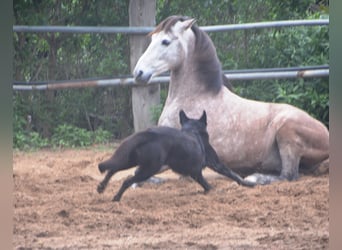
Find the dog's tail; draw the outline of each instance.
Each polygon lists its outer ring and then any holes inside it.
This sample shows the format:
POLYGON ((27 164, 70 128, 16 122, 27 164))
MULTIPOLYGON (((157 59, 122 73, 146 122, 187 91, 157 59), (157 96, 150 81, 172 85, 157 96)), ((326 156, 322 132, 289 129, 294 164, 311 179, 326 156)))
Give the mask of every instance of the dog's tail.
POLYGON ((218 173, 225 176, 230 178, 237 182, 240 186, 241 185, 249 187, 254 187, 255 183, 252 182, 244 179, 236 173, 229 168, 225 166, 225 165, 221 163, 214 149, 210 146, 206 148, 207 153, 207 157, 206 162, 208 167, 218 173))
POLYGON ((115 165, 114 164, 112 158, 111 156, 111 158, 103 162, 99 163, 98 168, 101 173, 103 173, 107 170, 111 168, 111 166, 115 165))

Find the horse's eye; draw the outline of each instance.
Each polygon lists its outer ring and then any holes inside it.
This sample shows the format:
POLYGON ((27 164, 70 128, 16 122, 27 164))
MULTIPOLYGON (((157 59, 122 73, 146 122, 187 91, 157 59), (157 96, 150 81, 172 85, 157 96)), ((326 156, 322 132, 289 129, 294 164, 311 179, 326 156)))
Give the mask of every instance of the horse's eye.
POLYGON ((163 40, 162 41, 162 45, 167 46, 170 44, 170 41, 165 39, 163 40))

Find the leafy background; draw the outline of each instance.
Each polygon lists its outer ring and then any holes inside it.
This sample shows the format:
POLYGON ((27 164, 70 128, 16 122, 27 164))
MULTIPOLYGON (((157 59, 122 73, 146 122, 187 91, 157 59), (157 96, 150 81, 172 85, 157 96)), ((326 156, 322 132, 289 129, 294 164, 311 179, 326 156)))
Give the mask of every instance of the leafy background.
MULTIPOLYGON (((51 91, 13 91, 13 144, 15 148, 28 150, 44 147, 69 147, 86 146, 122 138, 133 132, 133 123, 131 101, 131 91, 129 87, 103 87, 99 88, 70 89, 51 91)), ((62 80, 130 75, 129 58, 129 36, 120 34, 80 34, 58 33, 13 33, 14 51, 13 79, 19 81, 31 81, 62 80)), ((215 45, 224 70, 304 66, 329 64, 329 35, 327 26, 262 29, 214 33, 209 34, 215 45)), ((290 1, 261 0, 251 1, 243 0, 203 1, 157 0, 157 23, 170 15, 178 14, 195 17, 199 26, 281 20, 329 18, 329 1, 316 1, 312 0, 290 1)), ((14 0, 14 25, 128 26, 128 1, 116 0, 14 0)), ((329 78, 311 78, 307 79, 258 80, 252 81, 233 81, 235 92, 244 97, 264 101, 289 103, 305 110, 329 127, 329 78)), ((162 85, 161 90, 162 103, 150 110, 157 121, 167 94, 167 85, 162 85)))

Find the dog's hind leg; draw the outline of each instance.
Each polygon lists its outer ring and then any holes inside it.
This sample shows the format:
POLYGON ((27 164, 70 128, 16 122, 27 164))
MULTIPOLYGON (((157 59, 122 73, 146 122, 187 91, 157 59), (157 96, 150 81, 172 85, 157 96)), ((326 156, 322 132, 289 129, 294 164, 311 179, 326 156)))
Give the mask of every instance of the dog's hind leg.
POLYGON ((110 179, 114 174, 117 171, 113 170, 109 170, 111 171, 108 171, 103 181, 98 185, 97 190, 98 193, 103 193, 103 192, 105 189, 110 179))
POLYGON ((124 164, 126 163, 121 164, 117 164, 111 159, 107 161, 99 164, 99 169, 101 173, 102 173, 107 170, 107 173, 105 177, 102 182, 98 185, 97 190, 98 193, 103 193, 109 181, 114 174, 119 171, 123 170, 128 169, 134 166, 134 164, 132 163, 124 164))
POLYGON ((132 184, 137 183, 144 181, 148 179, 159 172, 161 166, 157 165, 153 166, 149 166, 147 167, 141 166, 139 166, 135 172, 135 175, 128 178, 124 181, 120 189, 117 193, 113 198, 113 201, 120 201, 121 198, 126 189, 130 187, 132 184))

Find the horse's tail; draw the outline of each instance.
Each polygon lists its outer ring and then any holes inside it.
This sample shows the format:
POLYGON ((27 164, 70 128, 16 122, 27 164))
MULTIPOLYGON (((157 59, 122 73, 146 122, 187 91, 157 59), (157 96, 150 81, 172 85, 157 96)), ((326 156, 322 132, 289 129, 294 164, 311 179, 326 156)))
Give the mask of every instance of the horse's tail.
POLYGON ((107 170, 112 169, 117 171, 127 169, 132 167, 136 165, 136 158, 134 153, 136 149, 145 143, 148 142, 147 138, 143 131, 139 133, 136 133, 126 138, 119 146, 111 157, 111 158, 105 161, 100 163, 98 166, 99 171, 102 173, 106 171, 107 170))
POLYGON ((252 182, 244 179, 232 170, 221 163, 214 149, 209 145, 206 149, 207 153, 207 157, 206 162, 208 167, 214 171, 220 174, 230 178, 237 182, 239 184, 244 186, 253 187, 256 185, 252 182))

